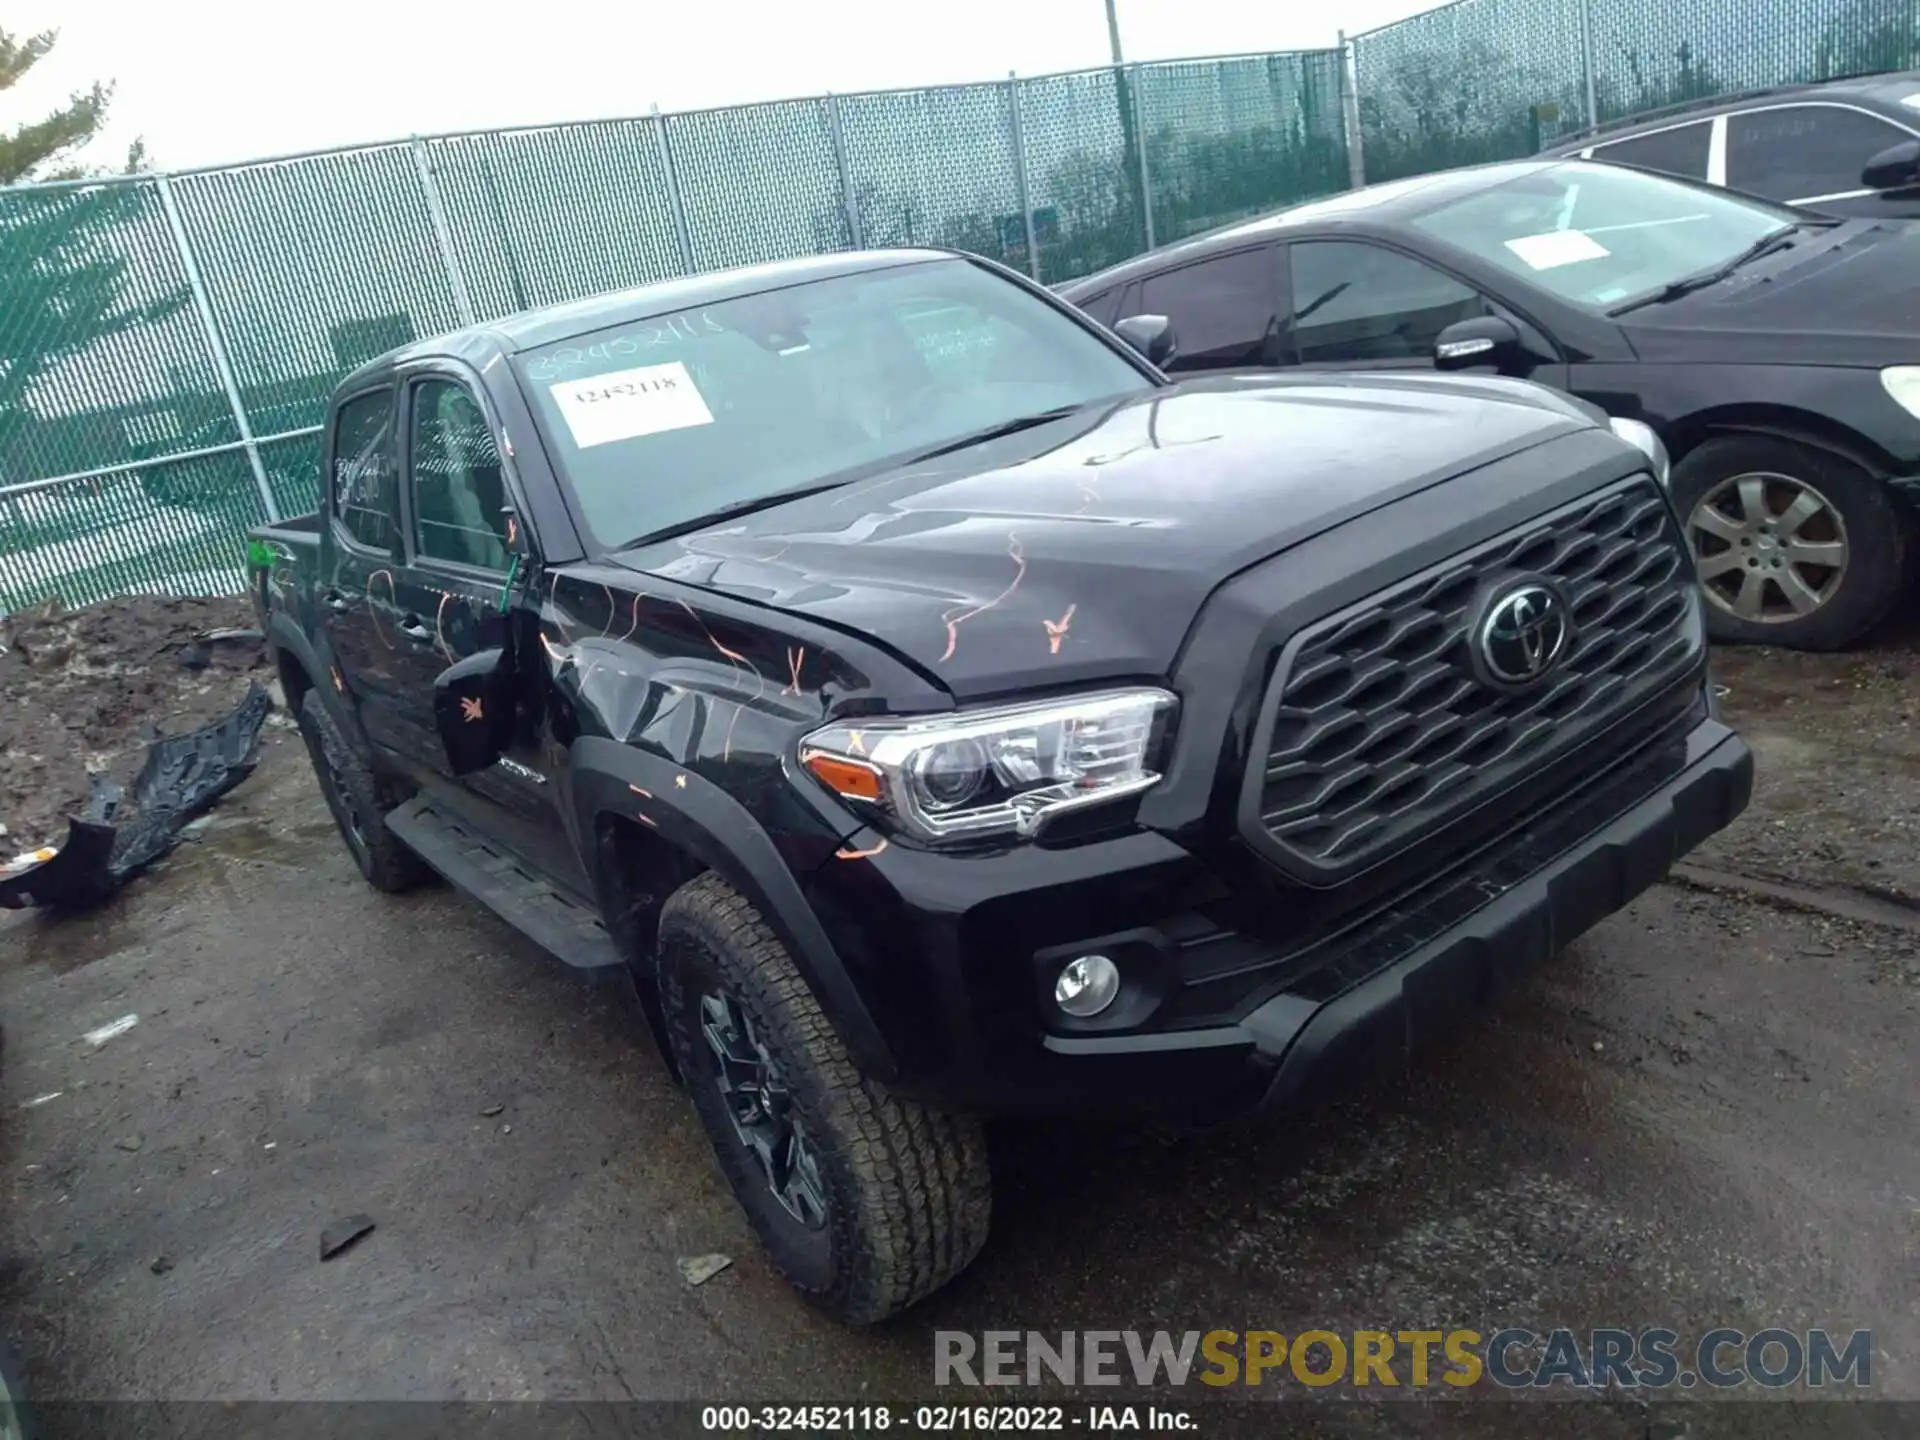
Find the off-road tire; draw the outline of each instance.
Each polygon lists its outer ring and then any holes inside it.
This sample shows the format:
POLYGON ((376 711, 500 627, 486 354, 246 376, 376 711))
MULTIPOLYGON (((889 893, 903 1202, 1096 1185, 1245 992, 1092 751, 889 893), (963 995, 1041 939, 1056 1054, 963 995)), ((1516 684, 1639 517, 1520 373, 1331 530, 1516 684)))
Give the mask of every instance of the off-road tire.
POLYGON ((1846 566, 1831 597, 1803 618, 1764 623, 1743 619, 1708 599, 1704 606, 1709 636, 1720 641, 1822 651, 1841 649, 1858 639, 1890 611, 1905 589, 1907 569, 1907 523, 1884 484, 1849 459, 1816 446, 1759 434, 1732 434, 1709 439, 1685 454, 1672 468, 1672 495, 1690 544, 1699 552, 1692 521, 1696 507, 1721 484, 1741 475, 1771 474, 1813 489, 1837 512, 1845 530, 1846 566))
POLYGON ((685 883, 663 906, 658 937, 660 992, 669 1041, 723 1174, 776 1268, 812 1304, 845 1323, 864 1326, 893 1316, 945 1284, 972 1263, 989 1234, 992 1192, 986 1143, 978 1120, 901 1099, 859 1071, 790 956, 750 902, 711 872, 685 883), (780 1204, 759 1161, 735 1133, 702 1030, 701 998, 718 986, 741 1009, 779 1070, 815 1156, 826 1201, 824 1226, 809 1231, 780 1204))
POLYGON ((401 893, 421 883, 429 874, 425 865, 385 824, 385 815, 405 800, 392 784, 376 775, 367 759, 343 734, 316 691, 308 691, 300 702, 297 718, 320 789, 356 867, 371 886, 386 893, 401 893))

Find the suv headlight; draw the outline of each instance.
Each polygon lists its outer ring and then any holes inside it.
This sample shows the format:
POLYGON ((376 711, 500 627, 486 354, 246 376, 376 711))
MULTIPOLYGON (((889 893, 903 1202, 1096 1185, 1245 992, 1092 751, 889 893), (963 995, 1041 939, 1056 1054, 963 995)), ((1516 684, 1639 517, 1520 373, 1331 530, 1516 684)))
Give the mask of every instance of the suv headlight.
POLYGON ((1892 399, 1911 415, 1920 418, 1920 366, 1896 366, 1882 369, 1880 375, 1882 385, 1892 399))
POLYGON ((798 749, 801 765, 836 794, 871 812, 884 825, 930 843, 995 837, 1030 838, 1052 816, 1144 791, 1162 778, 1154 768, 1177 697, 1165 691, 1140 687, 1068 699, 918 718, 882 718, 838 722, 807 735, 798 749))
POLYGON ((1659 483, 1664 487, 1670 487, 1671 466, 1668 453, 1663 443, 1651 428, 1642 422, 1623 418, 1609 418, 1609 427, 1613 434, 1640 450, 1647 458, 1659 483))

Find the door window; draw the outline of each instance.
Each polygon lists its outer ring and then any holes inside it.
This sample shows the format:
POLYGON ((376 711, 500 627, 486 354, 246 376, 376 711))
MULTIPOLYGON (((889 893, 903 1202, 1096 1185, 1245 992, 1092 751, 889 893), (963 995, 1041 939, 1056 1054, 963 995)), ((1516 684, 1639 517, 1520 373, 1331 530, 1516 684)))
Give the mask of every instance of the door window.
POLYGON ((1706 180, 1709 168, 1711 121, 1707 120, 1673 127, 1595 146, 1591 158, 1686 178, 1706 180))
POLYGON ((394 518, 393 394, 389 388, 350 398, 338 408, 334 424, 332 494, 335 519, 352 541, 367 548, 390 553, 395 540, 394 518))
POLYGON ((1431 359, 1436 339, 1449 324, 1490 313, 1479 293, 1431 266, 1394 251, 1359 241, 1297 242, 1290 250, 1292 326, 1300 364, 1431 359))
POLYGON ((1166 316, 1173 324, 1179 350, 1167 369, 1173 373, 1268 364, 1267 344, 1276 324, 1274 270, 1277 261, 1271 246, 1220 255, 1146 278, 1129 298, 1123 313, 1166 316))
POLYGON ((1880 150, 1913 137, 1884 120, 1857 110, 1828 105, 1797 105, 1751 111, 1728 117, 1727 186, 1776 200, 1804 201, 1861 190, 1861 170, 1880 150))
POLYGON ((1077 307, 1102 325, 1110 326, 1114 321, 1118 298, 1122 287, 1116 288, 1090 296, 1079 302, 1077 307))
POLYGON ((413 387, 409 477, 413 499, 415 551, 418 556, 498 572, 507 570, 506 498, 500 454, 484 414, 474 397, 460 383, 427 379, 413 387))

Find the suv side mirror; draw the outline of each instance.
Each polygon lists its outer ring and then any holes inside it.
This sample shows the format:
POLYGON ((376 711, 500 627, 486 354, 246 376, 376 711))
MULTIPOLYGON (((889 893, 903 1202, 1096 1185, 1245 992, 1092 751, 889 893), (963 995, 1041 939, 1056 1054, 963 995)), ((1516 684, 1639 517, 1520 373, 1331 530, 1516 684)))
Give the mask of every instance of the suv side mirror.
POLYGON ((510 745, 514 721, 510 674, 502 648, 480 649, 442 672, 433 685, 435 724, 454 775, 472 774, 495 763, 510 745))
POLYGON ((1485 366, 1502 367, 1519 358, 1522 345, 1520 333, 1511 322, 1498 316, 1483 316, 1454 323, 1444 328, 1435 340, 1434 358, 1438 370, 1462 370, 1485 366))
POLYGON ((1177 339, 1170 320, 1166 316, 1142 314, 1120 319, 1113 328, 1117 335, 1156 366, 1163 366, 1177 354, 1177 339))
POLYGON ((1920 140, 1908 140, 1890 146, 1875 155, 1862 171, 1861 179, 1864 185, 1875 190, 1894 190, 1910 188, 1920 184, 1920 140))

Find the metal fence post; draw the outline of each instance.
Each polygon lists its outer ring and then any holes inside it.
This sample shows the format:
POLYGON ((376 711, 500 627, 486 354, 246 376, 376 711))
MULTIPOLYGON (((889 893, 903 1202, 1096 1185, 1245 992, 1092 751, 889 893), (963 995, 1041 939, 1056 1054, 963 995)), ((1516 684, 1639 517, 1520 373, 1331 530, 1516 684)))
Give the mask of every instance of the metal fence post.
POLYGON ((678 182, 664 116, 655 102, 651 107, 657 148, 663 169, 674 219, 684 274, 692 274, 695 270, 690 230, 678 182))
POLYGON ((1139 84, 1140 66, 1127 67, 1132 71, 1134 81, 1132 98, 1135 116, 1135 128, 1139 149, 1139 176, 1144 225, 1145 248, 1152 250, 1156 245, 1148 158, 1149 136, 1145 114, 1144 91, 1139 84))
POLYGON ((1042 279, 1036 236, 1025 144, 1023 106, 1017 75, 1010 71, 1007 83, 1012 144, 1018 194, 1022 213, 1029 272, 1036 283, 1042 279))
POLYGON ((847 230, 849 248, 856 251, 864 247, 863 227, 851 181, 839 99, 830 91, 825 98, 830 134, 833 149, 847 230))
POLYGON ((1586 125, 1590 131, 1601 123, 1597 107, 1597 82, 1593 48, 1592 23, 1592 0, 1578 0, 1580 13, 1580 34, 1585 96, 1587 110, 1586 125))
POLYGON ((167 176, 159 175, 156 181, 165 217, 178 250, 196 310, 201 321, 218 378, 224 389, 236 429, 252 470, 268 523, 276 523, 281 519, 207 291, 167 176))
POLYGON ((1342 120, 1348 152, 1350 190, 1365 187, 1364 151, 1358 92, 1357 51, 1342 29, 1338 33, 1340 89, 1342 120))
POLYGON ((427 143, 419 135, 411 138, 411 147, 429 214, 429 218, 449 284, 458 318, 463 325, 472 325, 476 318, 444 208, 427 143))

